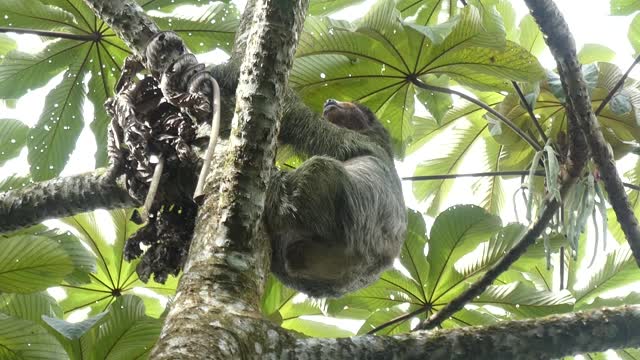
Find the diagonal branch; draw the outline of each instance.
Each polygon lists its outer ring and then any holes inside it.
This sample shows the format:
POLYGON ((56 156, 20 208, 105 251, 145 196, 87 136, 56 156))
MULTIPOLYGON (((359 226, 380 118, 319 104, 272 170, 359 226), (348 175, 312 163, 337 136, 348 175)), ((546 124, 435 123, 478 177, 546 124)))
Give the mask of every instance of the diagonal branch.
POLYGON ((598 107, 595 112, 596 117, 611 100, 615 94, 624 84, 626 80, 630 74, 632 70, 640 61, 640 55, 638 55, 634 61, 623 75, 609 92, 605 98, 598 107))
POLYGON ((566 83, 567 94, 575 111, 577 122, 587 140, 593 161, 597 165, 609 197, 610 202, 637 262, 640 267, 640 227, 631 207, 618 172, 613 154, 598 125, 596 117, 592 109, 590 95, 581 72, 581 66, 577 59, 574 39, 560 11, 552 0, 524 0, 539 26, 551 51, 557 62, 560 73, 566 83))

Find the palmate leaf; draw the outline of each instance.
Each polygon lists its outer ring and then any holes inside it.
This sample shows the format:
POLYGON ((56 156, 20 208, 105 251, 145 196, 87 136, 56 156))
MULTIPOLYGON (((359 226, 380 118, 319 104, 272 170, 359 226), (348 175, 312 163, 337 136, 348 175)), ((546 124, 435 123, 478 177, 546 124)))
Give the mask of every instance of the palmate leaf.
MULTIPOLYGON (((429 80, 428 74, 446 75, 462 83, 486 89, 504 88, 504 77, 522 81, 542 78, 543 74, 537 60, 516 44, 504 42, 504 31, 497 13, 489 7, 481 11, 471 6, 466 7, 461 15, 442 26, 425 28, 420 25, 408 25, 400 21, 400 14, 391 1, 378 1, 363 19, 354 24, 323 18, 308 18, 297 51, 297 58, 290 77, 291 82, 311 107, 319 109, 324 99, 331 97, 362 102, 376 112, 393 137, 397 156, 403 157, 405 143, 410 142, 413 135, 412 122, 416 89, 411 83, 414 78, 429 80)), ((442 109, 450 106, 450 98, 445 96, 440 99, 444 104, 428 104, 429 109, 442 109)))
POLYGON ((7 235, 15 236, 20 235, 26 235, 44 237, 48 238, 60 245, 70 258, 73 265, 73 271, 63 279, 73 285, 78 285, 90 282, 89 274, 96 271, 96 260, 92 253, 86 249, 78 238, 69 232, 64 232, 57 229, 50 229, 45 226, 40 224, 24 229, 15 232, 7 235))
MULTIPOLYGON (((38 181, 49 179, 58 175, 66 164, 84 124, 82 117, 84 99, 88 97, 94 105, 94 117, 90 124, 97 142, 96 166, 106 166, 106 129, 109 120, 103 108, 104 101, 113 94, 113 86, 120 73, 120 67, 125 56, 130 53, 125 44, 80 0, 36 0, 27 2, 14 0, 7 0, 0 3, 0 13, 7 14, 0 19, 0 27, 26 28, 46 31, 43 35, 48 45, 38 54, 26 54, 14 51, 3 56, 5 48, 13 47, 12 43, 0 42, 0 53, 4 58, 0 71, 0 82, 13 84, 0 88, 0 99, 13 99, 24 95, 28 90, 41 87, 58 74, 63 73, 62 82, 48 94, 46 104, 37 126, 29 131, 29 159, 32 177, 38 181), (90 74, 88 92, 84 86, 85 77, 90 74)), ((183 36, 195 52, 209 51, 217 47, 227 50, 231 47, 235 29, 238 23, 238 13, 234 5, 217 2, 207 6, 196 19, 172 18, 165 17, 158 20, 162 23, 170 22, 183 36)), ((155 9, 166 10, 182 4, 200 4, 200 1, 148 1, 143 4, 155 9)))
POLYGON ((191 51, 197 54, 213 50, 215 48, 219 48, 229 52, 232 48, 236 30, 239 24, 239 13, 236 7, 232 3, 226 4, 219 2, 211 2, 210 4, 194 11, 194 16, 189 18, 173 16, 169 17, 152 17, 159 27, 164 30, 172 30, 179 34, 191 51))
POLYGON ((3 250, 0 254, 0 291, 5 292, 26 293, 43 290, 51 286, 59 284, 65 276, 69 275, 73 270, 73 265, 71 259, 62 246, 52 239, 43 236, 29 235, 17 235, 9 237, 0 236, 0 246, 3 250))
POLYGON ((162 324, 161 320, 152 318, 145 315, 145 307, 143 301, 136 296, 126 295, 118 298, 109 308, 103 323, 96 327, 91 328, 89 332, 81 337, 82 353, 95 359, 122 359, 145 358, 148 354, 159 336, 162 324))
MULTIPOLYGON (((30 173, 35 181, 41 181, 53 178, 62 171, 75 147, 75 143, 80 134, 83 127, 82 112, 84 101, 85 89, 81 81, 84 73, 81 69, 71 68, 64 73, 62 82, 49 93, 45 101, 44 109, 37 124, 29 132, 28 147, 29 151, 28 158, 31 168, 30 173)), ((84 67, 86 63, 82 62, 80 68, 84 67)))
POLYGON ((47 333, 45 329, 39 325, 31 321, 21 319, 0 313, 0 358, 5 359, 63 359, 68 357, 63 348, 58 342, 55 337, 47 333))
MULTIPOLYGON (((463 162, 464 158, 470 154, 474 142, 482 140, 482 134, 487 128, 487 123, 480 119, 469 118, 465 127, 459 126, 451 127, 451 131, 447 133, 447 144, 448 152, 444 154, 436 152, 431 152, 438 158, 428 158, 417 166, 413 176, 418 176, 440 174, 449 174, 458 172, 463 162)), ((434 180, 414 182, 413 187, 414 196, 417 200, 421 201, 433 196, 430 207, 428 208, 427 213, 432 216, 437 214, 443 200, 448 194, 453 184, 450 180, 439 179, 441 180, 434 180)))
POLYGON ((552 314, 562 313, 571 311, 575 300, 570 292, 566 290, 558 292, 551 292, 538 290, 524 283, 518 282, 505 285, 490 286, 477 298, 473 300, 473 304, 492 305, 502 308, 517 317, 522 318, 540 317, 552 314))
POLYGON ((0 313, 12 316, 19 319, 28 320, 37 323, 42 323, 42 316, 57 317, 62 316, 62 311, 56 300, 45 292, 34 292, 36 293, 24 294, 8 293, 0 294, 0 313))
POLYGON ((321 316, 326 314, 325 307, 325 300, 316 299, 312 299, 286 287, 272 275, 268 278, 265 294, 262 300, 262 312, 270 320, 280 325, 284 328, 294 330, 305 334, 309 336, 320 337, 347 337, 354 334, 337 326, 316 321, 311 318, 302 318, 309 316, 321 316))
POLYGON ((16 45, 16 41, 4 34, 0 34, 0 65, 4 59, 4 55, 11 51, 15 49, 16 45))
POLYGON ((611 0, 610 5, 611 15, 627 15, 632 13, 635 11, 640 10, 640 5, 637 1, 633 0, 611 0))
POLYGON ((12 119, 0 119, 0 166, 2 166, 6 161, 19 155, 21 149, 25 146, 27 138, 28 127, 23 123, 18 120, 12 119))
MULTIPOLYGON (((161 295, 169 295, 174 293, 177 282, 176 278, 170 277, 165 284, 159 284, 152 281, 146 284, 140 281, 135 271, 138 261, 126 262, 123 257, 123 247, 127 238, 140 227, 129 220, 132 211, 116 210, 108 213, 92 212, 64 219, 63 221, 72 227, 84 243, 91 248, 96 258, 97 273, 91 275, 91 282, 80 286, 73 286, 69 284, 62 284, 68 296, 60 302, 65 314, 90 306, 89 316, 105 311, 109 305, 121 295, 134 293, 136 287, 145 288, 161 295)), ((164 310, 164 306, 157 299, 148 295, 138 294, 144 301, 149 315, 158 317, 164 310)))
POLYGON ((48 6, 40 1, 4 0, 0 4, 0 14, 4 14, 0 18, 0 26, 5 27, 37 29, 53 31, 63 31, 73 32, 81 29, 73 24, 73 16, 65 11, 57 7, 48 6))
MULTIPOLYGON (((479 205, 492 214, 500 214, 504 207, 505 203, 505 197, 502 178, 498 176, 479 177, 474 183, 473 187, 474 193, 482 196, 479 205)), ((485 163, 484 168, 491 172, 497 172, 501 170, 500 163, 505 155, 504 146, 497 143, 485 132, 483 135, 484 144, 483 159, 485 163)))
POLYGON ((637 270, 637 265, 631 252, 627 245, 623 244, 613 252, 607 254, 605 261, 601 263, 585 284, 578 284, 572 291, 576 299, 576 308, 580 308, 584 304, 588 303, 597 296, 616 288, 627 285, 640 280, 640 274, 637 270))
POLYGON ((453 266, 460 258, 484 241, 488 240, 500 230, 501 226, 500 219, 489 214, 480 207, 469 205, 452 207, 439 214, 434 223, 429 236, 434 241, 429 243, 429 251, 426 258, 430 265, 426 289, 430 302, 435 300, 451 289, 451 279, 458 277, 453 266))

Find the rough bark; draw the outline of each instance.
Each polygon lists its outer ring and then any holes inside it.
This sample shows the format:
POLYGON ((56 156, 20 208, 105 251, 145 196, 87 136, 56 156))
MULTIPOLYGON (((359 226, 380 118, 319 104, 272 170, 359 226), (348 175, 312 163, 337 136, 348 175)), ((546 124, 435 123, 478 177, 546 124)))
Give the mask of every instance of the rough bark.
POLYGON ((431 331, 423 331, 389 337, 371 335, 337 339, 299 339, 286 351, 251 356, 255 358, 290 359, 380 359, 479 360, 485 359, 490 360, 504 359, 509 360, 533 360, 559 358, 579 353, 601 352, 611 348, 636 347, 640 345, 640 306, 630 306, 582 313, 576 313, 523 321, 512 321, 500 322, 490 326, 461 328, 431 331))
POLYGON ((269 244, 262 230, 261 215, 264 207, 265 191, 273 166, 278 119, 281 115, 281 103, 285 93, 288 76, 308 5, 307 1, 260 0, 255 3, 244 58, 242 62, 236 100, 236 107, 228 154, 216 194, 208 198, 200 209, 188 259, 175 297, 158 342, 150 356, 155 359, 193 358, 222 359, 241 358, 255 355, 260 347, 269 347, 270 335, 280 333, 284 339, 289 337, 285 331, 272 329, 261 317, 259 305, 266 277, 269 271, 269 244))
POLYGON ((0 233, 14 230, 36 224, 47 219, 64 217, 101 208, 111 209, 140 206, 138 202, 129 195, 125 187, 124 178, 113 180, 102 169, 95 172, 68 177, 58 178, 43 182, 33 184, 0 194, 0 233))
POLYGON ((552 0, 525 0, 534 18, 538 24, 553 55, 557 62, 560 73, 566 82, 566 90, 573 106, 578 123, 587 140, 592 157, 597 166, 609 197, 610 202, 637 262, 640 267, 640 227, 631 207, 618 172, 613 154, 601 131, 592 107, 589 92, 581 72, 581 65, 576 56, 575 42, 566 22, 559 10, 552 0))

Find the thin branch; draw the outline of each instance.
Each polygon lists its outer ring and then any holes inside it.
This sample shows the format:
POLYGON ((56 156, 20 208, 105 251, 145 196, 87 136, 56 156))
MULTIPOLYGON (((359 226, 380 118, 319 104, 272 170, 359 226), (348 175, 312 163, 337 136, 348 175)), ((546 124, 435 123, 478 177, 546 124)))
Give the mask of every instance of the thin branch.
POLYGON ((628 200, 624 187, 618 172, 613 154, 599 127, 596 116, 593 111, 591 100, 588 89, 581 71, 581 65, 578 60, 576 54, 575 42, 566 22, 558 8, 552 0, 524 0, 545 37, 545 40, 557 62, 559 71, 566 87, 566 93, 580 128, 587 140, 592 158, 598 168, 611 204, 635 258, 636 262, 640 267, 640 227, 628 200))
POLYGON ((434 86, 427 84, 416 78, 411 78, 411 82, 420 88, 432 91, 456 95, 466 100, 479 106, 496 117, 506 125, 524 140, 528 143, 537 151, 543 150, 537 141, 532 138, 518 127, 518 126, 490 106, 466 94, 452 89, 434 86))
POLYGON ((596 116, 600 114, 600 113, 604 108, 610 101, 618 90, 623 86, 630 73, 635 66, 640 62, 640 55, 638 55, 622 77, 618 81, 613 88, 607 95, 596 110, 595 113, 596 116))
POLYGON ((100 34, 91 33, 87 34, 75 34, 58 32, 29 29, 18 28, 8 27, 0 27, 0 33, 11 33, 24 34, 39 35, 37 36, 56 38, 73 40, 88 41, 96 41, 100 39, 100 34))
POLYGON ((528 113, 540 135, 543 140, 543 143, 547 143, 548 139, 544 131, 536 117, 531 106, 527 100, 524 94, 518 84, 514 81, 511 82, 518 95, 521 101, 524 105, 528 113))
MULTIPOLYGON (((485 172, 474 173, 454 174, 450 174, 430 175, 407 177, 403 177, 402 180, 414 181, 437 180, 451 179, 469 177, 484 177, 507 176, 520 176, 529 174, 529 170, 522 170, 518 171, 516 170, 514 171, 507 171, 485 172)), ((539 171, 534 174, 537 176, 544 176, 544 171, 539 171)))

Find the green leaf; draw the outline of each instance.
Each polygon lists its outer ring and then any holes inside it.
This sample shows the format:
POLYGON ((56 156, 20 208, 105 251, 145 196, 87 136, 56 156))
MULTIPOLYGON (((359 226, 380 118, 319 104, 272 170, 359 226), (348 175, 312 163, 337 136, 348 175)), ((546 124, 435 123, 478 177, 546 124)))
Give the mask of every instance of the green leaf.
POLYGON ((574 303, 574 299, 570 292, 566 290, 555 292, 540 291, 523 283, 517 282, 511 284, 495 286, 495 285, 490 286, 477 298, 473 300, 473 304, 484 304, 496 306, 504 309, 509 312, 522 318, 540 317, 552 314, 563 313, 571 311, 574 303))
POLYGON ((104 312, 92 317, 84 320, 80 322, 72 323, 56 318, 45 316, 42 317, 45 327, 51 335, 55 336, 56 338, 66 351, 71 359, 77 359, 92 358, 93 354, 90 348, 95 342, 95 337, 89 336, 83 336, 89 331, 97 325, 101 324, 107 317, 108 312, 104 312), (83 349, 83 344, 87 350, 85 355, 83 349))
POLYGON ((439 214, 434 223, 430 233, 429 251, 427 255, 427 260, 431 266, 427 286, 427 291, 431 299, 436 299, 450 289, 450 278, 458 276, 454 274, 453 266, 461 257, 470 251, 483 241, 489 240, 501 228, 500 219, 487 213, 484 209, 472 205, 452 206, 439 214))
POLYGON ((578 59, 582 64, 586 64, 603 61, 608 62, 614 59, 615 55, 615 52, 609 48, 603 45, 597 44, 584 44, 582 48, 578 54, 578 59))
POLYGON ((611 15, 627 15, 632 13, 640 9, 640 4, 635 0, 611 0, 610 5, 611 15))
POLYGON ((73 271, 73 265, 69 256, 57 242, 45 237, 29 235, 20 235, 11 237, 0 236, 0 246, 3 250, 0 254, 0 291, 25 293, 42 290, 60 283, 64 277, 73 271))
POLYGON ((309 4, 309 9, 308 11, 310 15, 320 16, 321 15, 327 15, 349 7, 360 4, 365 0, 312 0, 309 4))
POLYGON ((578 309, 585 304, 599 295, 616 288, 630 284, 636 281, 640 280, 640 272, 637 271, 637 265, 633 256, 629 248, 624 244, 617 249, 606 256, 606 261, 600 264, 593 274, 592 273, 587 282, 581 286, 577 287, 573 290, 576 300, 576 308, 578 309))
POLYGON ((12 294, 8 293, 0 294, 0 313, 12 316, 19 319, 28 320, 37 323, 42 322, 42 316, 46 316, 53 317, 62 315, 62 310, 54 298, 53 298, 45 292, 39 292, 27 294, 12 294))
POLYGON ((8 27, 70 32, 78 29, 73 26, 73 17, 68 13, 57 7, 48 6, 39 1, 3 0, 0 4, 0 14, 4 14, 0 18, 0 27, 8 27))
POLYGON ((190 50, 197 54, 206 52, 218 48, 222 49, 229 53, 233 45, 236 29, 238 28, 240 15, 235 5, 231 3, 211 2, 210 5, 204 6, 193 10, 194 17, 152 17, 153 19, 160 28, 174 31, 180 35, 190 50))
MULTIPOLYGON (((105 311, 107 307, 122 294, 132 294, 136 288, 145 288, 156 294, 165 296, 174 294, 177 283, 177 278, 171 277, 163 284, 159 284, 152 281, 146 284, 140 281, 135 271, 139 260, 128 262, 124 260, 123 249, 125 242, 140 226, 129 221, 132 210, 116 210, 108 213, 100 212, 87 213, 62 220, 72 227, 84 244, 91 248, 96 257, 97 273, 91 276, 91 283, 81 286, 64 286, 68 296, 61 303, 65 313, 90 306, 89 316, 105 311)), ((164 303, 158 301, 157 296, 140 295, 150 316, 159 316, 165 309, 164 303)))
POLYGON ((159 336, 162 324, 161 320, 151 318, 145 315, 145 308, 141 299, 130 295, 120 297, 110 306, 108 317, 101 326, 92 328, 91 332, 95 339, 95 343, 91 348, 83 347, 83 350, 89 354, 93 354, 98 359, 105 359, 136 358, 146 356, 150 351, 159 336))
POLYGON ((45 101, 45 106, 38 122, 29 132, 28 146, 29 150, 28 156, 32 176, 35 181, 41 181, 51 179, 61 173, 75 147, 76 141, 80 134, 83 127, 83 119, 84 87, 81 81, 85 63, 83 62, 79 67, 65 72, 62 82, 49 93, 45 101))
POLYGON ((640 14, 637 14, 633 19, 630 25, 628 33, 628 37, 631 44, 636 54, 640 53, 640 14))
MULTIPOLYGON (((440 123, 448 111, 453 108, 453 100, 451 94, 429 91, 418 88, 416 95, 417 97, 438 123, 440 123)), ((423 78, 426 84, 447 88, 449 85, 449 80, 448 76, 437 77, 432 75, 427 75, 423 78)))
POLYGON ((28 128, 27 126, 18 120, 10 119, 0 119, 0 166, 4 165, 6 161, 19 155, 20 152, 26 143, 28 128))
MULTIPOLYGON (((414 176, 418 176, 448 174, 456 173, 462 164, 465 157, 469 155, 474 143, 482 139, 481 133, 487 128, 486 122, 479 119, 469 118, 461 121, 460 124, 465 123, 466 126, 454 127, 448 135, 447 140, 445 144, 448 149, 448 153, 435 153, 432 155, 440 157, 428 159, 419 164, 415 169, 414 176)), ((438 211, 444 198, 448 195, 452 185, 452 180, 432 180, 428 181, 413 182, 413 192, 416 200, 423 201, 432 196, 434 197, 428 210, 428 214, 433 215, 438 211)))
POLYGON ((531 15, 526 15, 521 21, 519 26, 520 30, 520 35, 519 44, 532 54, 535 55, 540 55, 543 51, 546 46, 544 40, 544 38, 537 24, 531 15))
MULTIPOLYGON (((502 177, 498 176, 488 177, 481 177, 476 180, 473 185, 474 193, 482 196, 479 205, 492 214, 500 214, 505 205, 505 196, 502 177)), ((484 164, 484 168, 491 172, 496 172, 500 171, 500 161, 504 156, 504 145, 497 144, 486 131, 483 136, 484 146, 483 158, 484 164)))
POLYGON ((593 299, 593 301, 587 304, 583 304, 580 306, 580 310, 583 311, 594 309, 601 309, 605 307, 613 307, 629 305, 636 305, 640 304, 640 293, 636 292, 627 293, 626 296, 619 296, 608 298, 597 297, 593 299))
POLYGON ((16 45, 16 41, 4 34, 0 34, 0 62, 1 64, 4 59, 4 55, 15 49, 16 45))
MULTIPOLYGON (((429 273, 429 264, 426 259, 425 252, 425 247, 427 242, 426 233, 426 227, 424 219, 420 213, 413 211, 409 211, 408 218, 407 235, 400 254, 400 262, 409 273, 418 286, 419 291, 412 291, 411 295, 424 303, 428 300, 423 288, 426 285, 429 273)), ((405 286, 406 291, 414 287, 413 285, 409 287, 405 286)))
POLYGON ((0 314, 0 358, 5 359, 50 359, 55 360, 67 358, 67 355, 63 348, 53 336, 49 334, 40 326, 33 322, 12 317, 4 314, 0 314))
POLYGON ((14 190, 26 186, 32 182, 30 178, 26 176, 19 176, 14 174, 0 180, 0 192, 6 192, 4 191, 14 190))
MULTIPOLYGON (((39 53, 35 54, 30 54, 14 51, 6 55, 5 59, 0 67, 0 82, 13 84, 10 86, 4 86, 0 87, 0 98, 18 98, 25 94, 29 89, 40 88, 50 81, 53 77, 63 71, 68 67, 73 65, 77 65, 78 59, 83 59, 82 52, 91 48, 90 44, 76 42, 69 40, 60 40, 52 43, 39 53)), ((75 81, 82 82, 81 77, 75 81)))
POLYGON ((92 317, 84 320, 80 322, 72 323, 56 318, 45 316, 43 316, 43 320, 54 330, 69 340, 77 340, 94 326, 102 321, 108 313, 104 312, 92 317))
POLYGON ((69 275, 64 278, 66 282, 73 285, 78 285, 90 282, 89 274, 96 271, 96 261, 95 257, 81 242, 78 238, 69 232, 63 232, 57 229, 49 229, 43 225, 36 225, 29 228, 21 230, 12 235, 30 235, 39 236, 48 238, 57 243, 62 247, 69 256, 73 264, 74 270, 69 275))

